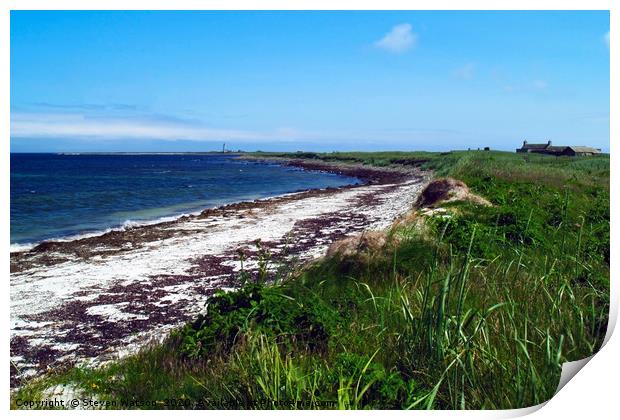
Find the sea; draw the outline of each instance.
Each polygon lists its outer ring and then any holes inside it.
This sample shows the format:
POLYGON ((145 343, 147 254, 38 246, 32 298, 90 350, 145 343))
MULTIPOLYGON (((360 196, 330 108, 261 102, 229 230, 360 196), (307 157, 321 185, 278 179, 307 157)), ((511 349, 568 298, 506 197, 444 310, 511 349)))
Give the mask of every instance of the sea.
POLYGON ((26 249, 45 240, 64 240, 100 234, 110 230, 164 221, 226 204, 270 197, 302 190, 360 184, 360 179, 323 172, 313 171, 271 163, 242 160, 231 154, 45 154, 11 153, 10 158, 10 236, 12 251, 26 249))

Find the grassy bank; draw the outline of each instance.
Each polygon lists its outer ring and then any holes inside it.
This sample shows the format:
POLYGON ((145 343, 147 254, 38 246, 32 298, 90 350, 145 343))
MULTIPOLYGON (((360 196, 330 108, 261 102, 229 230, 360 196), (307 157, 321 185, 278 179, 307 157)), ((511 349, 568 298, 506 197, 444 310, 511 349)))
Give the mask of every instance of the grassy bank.
POLYGON ((394 165, 415 166, 464 181, 472 191, 493 203, 490 207, 457 201, 445 206, 451 217, 425 216, 415 212, 389 232, 390 240, 385 248, 349 258, 332 257, 295 271, 278 270, 276 276, 261 268, 257 279, 249 279, 239 291, 218 294, 210 300, 207 314, 173 333, 164 343, 98 369, 72 368, 26 384, 11 398, 14 409, 18 400, 42 398, 44 390, 57 384, 69 384, 102 401, 153 401, 156 407, 219 408, 300 408, 325 406, 341 408, 491 409, 524 407, 540 403, 552 397, 564 362, 587 357, 597 350, 605 335, 609 302, 609 157, 563 158, 494 152, 413 153, 387 152, 381 153, 288 154, 279 156, 387 166, 394 165))

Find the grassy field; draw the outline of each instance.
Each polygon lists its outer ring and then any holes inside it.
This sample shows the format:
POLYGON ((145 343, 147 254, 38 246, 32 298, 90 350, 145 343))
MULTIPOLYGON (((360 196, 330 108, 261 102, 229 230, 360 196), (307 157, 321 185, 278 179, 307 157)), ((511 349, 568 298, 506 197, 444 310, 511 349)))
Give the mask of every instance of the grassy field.
POLYGON ((12 396, 12 400, 41 398, 43 390, 55 384, 71 384, 101 400, 156 401, 156 407, 217 408, 325 408, 494 409, 526 407, 546 401, 554 394, 564 362, 586 357, 596 352, 605 336, 609 306, 609 264, 610 226, 609 157, 566 158, 483 151, 477 152, 424 153, 388 152, 380 153, 288 154, 280 156, 354 162, 381 166, 396 165, 415 166, 464 181, 472 191, 493 203, 491 208, 458 201, 447 206, 451 218, 413 216, 389 232, 393 239, 385 248, 361 257, 324 259, 295 272, 280 270, 276 279, 265 273, 235 292, 219 293, 210 300, 208 313, 175 332, 162 344, 99 369, 72 368, 29 383, 12 396))

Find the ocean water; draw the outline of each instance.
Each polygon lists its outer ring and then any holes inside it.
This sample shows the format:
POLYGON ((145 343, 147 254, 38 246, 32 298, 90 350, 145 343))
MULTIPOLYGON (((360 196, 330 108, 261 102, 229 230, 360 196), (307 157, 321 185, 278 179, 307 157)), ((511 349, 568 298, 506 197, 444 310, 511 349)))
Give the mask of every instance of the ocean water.
POLYGON ((151 155, 25 154, 11 154, 10 183, 11 244, 13 249, 45 240, 71 237, 76 235, 91 234, 138 223, 147 223, 198 211, 224 204, 261 198, 312 188, 335 187, 359 183, 358 179, 328 173, 309 171, 279 165, 238 160, 230 155, 155 154, 151 155))

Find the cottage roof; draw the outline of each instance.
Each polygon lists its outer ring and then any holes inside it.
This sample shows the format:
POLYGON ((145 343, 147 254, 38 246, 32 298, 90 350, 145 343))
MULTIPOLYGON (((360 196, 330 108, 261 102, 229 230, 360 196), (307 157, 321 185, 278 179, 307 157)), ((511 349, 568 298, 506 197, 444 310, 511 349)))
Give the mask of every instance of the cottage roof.
POLYGON ((527 143, 522 146, 522 149, 538 150, 542 150, 547 149, 547 148, 549 145, 548 143, 540 144, 535 144, 527 143))
POLYGON ((584 146, 569 146, 567 147, 577 153, 600 153, 600 150, 592 147, 584 146))

